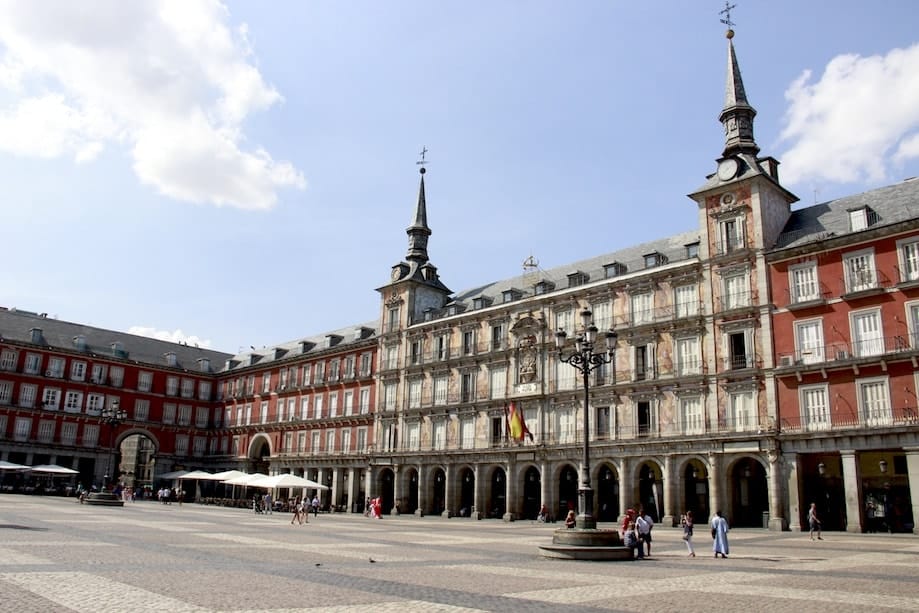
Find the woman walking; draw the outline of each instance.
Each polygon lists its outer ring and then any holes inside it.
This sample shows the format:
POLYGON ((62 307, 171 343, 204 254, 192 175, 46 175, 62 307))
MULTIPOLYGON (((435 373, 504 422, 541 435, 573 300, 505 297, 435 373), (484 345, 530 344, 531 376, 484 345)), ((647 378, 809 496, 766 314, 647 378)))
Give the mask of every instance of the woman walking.
POLYGON ((717 510, 711 522, 711 530, 713 541, 713 550, 715 559, 720 554, 722 558, 726 558, 729 553, 729 544, 727 534, 729 530, 728 522, 723 516, 721 510, 717 510))
POLYGON ((808 520, 810 532, 810 537, 813 542, 815 533, 816 532, 817 539, 822 540, 821 531, 821 522, 817 516, 816 504, 811 502, 808 514, 808 520))
POLYGON ((691 510, 687 510, 680 521, 683 528, 683 540, 685 541, 687 549, 689 553, 689 557, 695 557, 694 547, 692 543, 693 531, 693 516, 691 510))

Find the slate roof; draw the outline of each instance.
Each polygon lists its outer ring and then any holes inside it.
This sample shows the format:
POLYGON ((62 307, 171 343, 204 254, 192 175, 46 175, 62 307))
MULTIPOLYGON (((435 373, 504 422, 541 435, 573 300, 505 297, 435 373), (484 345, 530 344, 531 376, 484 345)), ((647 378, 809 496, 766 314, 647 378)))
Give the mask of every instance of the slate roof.
POLYGON ((919 178, 912 178, 896 184, 814 205, 793 211, 785 227, 777 240, 773 250, 795 247, 837 236, 854 233, 850 228, 848 211, 869 206, 870 227, 866 231, 879 227, 919 218, 919 178))
POLYGON ((42 331, 41 344, 49 348, 78 351, 73 338, 80 336, 86 337, 84 353, 116 359, 124 359, 167 368, 165 353, 176 353, 176 368, 194 371, 199 371, 198 359, 204 358, 210 360, 210 373, 215 372, 230 355, 223 352, 121 332, 104 329, 57 319, 33 312, 0 307, 0 336, 2 340, 32 344, 31 329, 38 328, 42 331), (126 354, 114 355, 111 344, 120 342, 126 354))

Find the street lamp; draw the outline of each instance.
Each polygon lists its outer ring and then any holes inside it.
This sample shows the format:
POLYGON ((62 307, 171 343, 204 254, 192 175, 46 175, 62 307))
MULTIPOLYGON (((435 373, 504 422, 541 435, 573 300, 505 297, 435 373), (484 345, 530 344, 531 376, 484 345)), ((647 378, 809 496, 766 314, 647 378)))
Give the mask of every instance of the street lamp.
POLYGON ((112 471, 114 459, 114 436, 116 428, 124 422, 127 418, 127 412, 120 408, 120 403, 117 399, 112 402, 111 407, 104 407, 101 412, 100 417, 100 421, 109 426, 109 455, 106 468, 106 473, 103 478, 102 490, 106 489, 107 483, 112 471))
POLYGON ((614 360, 618 335, 612 328, 605 333, 606 352, 595 353, 594 348, 599 331, 592 321, 592 312, 585 307, 580 313, 582 329, 575 340, 575 351, 567 356, 563 353, 567 339, 567 333, 561 329, 555 334, 559 360, 578 369, 582 375, 584 394, 583 417, 583 456, 580 468, 580 479, 578 491, 579 511, 576 521, 576 529, 596 529, 596 520, 592 514, 593 504, 593 491, 591 487, 589 460, 589 374, 596 369, 614 360))

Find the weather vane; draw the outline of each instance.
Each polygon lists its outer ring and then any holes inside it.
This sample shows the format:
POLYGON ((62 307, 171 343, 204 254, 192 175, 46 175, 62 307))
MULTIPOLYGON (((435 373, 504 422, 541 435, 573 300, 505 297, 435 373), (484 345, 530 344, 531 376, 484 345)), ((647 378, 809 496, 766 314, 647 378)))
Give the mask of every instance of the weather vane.
POLYGON ((726 16, 722 19, 720 19, 720 22, 728 26, 728 28, 732 28, 735 24, 731 21, 730 16, 730 11, 735 8, 736 8, 736 4, 732 5, 726 0, 724 10, 720 11, 719 14, 726 16))
POLYGON ((423 166, 428 163, 425 159, 426 154, 428 151, 425 145, 423 148, 421 152, 420 151, 421 160, 415 163, 422 166, 423 166))

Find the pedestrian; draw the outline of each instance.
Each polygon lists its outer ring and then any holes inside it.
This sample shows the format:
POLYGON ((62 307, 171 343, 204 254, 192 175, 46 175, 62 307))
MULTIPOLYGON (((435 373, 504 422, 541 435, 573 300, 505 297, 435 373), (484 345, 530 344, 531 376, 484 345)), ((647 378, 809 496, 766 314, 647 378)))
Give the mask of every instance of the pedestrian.
POLYGON ((371 508, 371 498, 368 496, 365 501, 363 514, 366 518, 370 516, 371 508))
POLYGON ((810 537, 813 542, 816 531, 817 540, 823 540, 821 534, 821 522, 817 516, 816 505, 815 503, 811 503, 808 513, 808 521, 810 533, 810 537))
POLYGON ((711 532, 713 540, 713 547, 714 557, 717 558, 719 554, 724 558, 728 557, 729 551, 729 544, 727 534, 729 530, 728 522, 723 516, 721 510, 717 510, 711 521, 711 532))
POLYGON ((318 497, 318 495, 314 495, 314 496, 311 502, 312 512, 313 510, 314 517, 318 517, 319 506, 320 504, 318 497))
POLYGON ((567 529, 574 529, 576 525, 576 516, 574 510, 569 510, 565 520, 565 524, 567 529))
POLYGON ((265 513, 270 515, 273 511, 273 502, 271 493, 270 491, 265 494, 263 498, 265 513))
POLYGON ((293 509, 293 516, 290 523, 293 526, 295 522, 299 522, 300 525, 303 525, 303 510, 302 505, 298 497, 297 499, 294 500, 293 509))
POLYGON ((635 523, 638 533, 640 542, 640 546, 646 546, 647 550, 645 554, 646 558, 651 556, 651 546, 652 538, 651 533, 654 523, 649 514, 642 511, 640 511, 635 521, 635 523))
POLYGON ((621 531, 624 538, 626 532, 628 528, 628 524, 635 521, 636 513, 633 508, 629 508, 623 518, 621 526, 621 531))
POLYGON ((630 520, 623 531, 623 539, 624 545, 632 551, 632 559, 644 559, 643 548, 638 533, 635 522, 630 520))
POLYGON ((689 553, 689 557, 695 557, 694 547, 692 543, 693 531, 693 515, 691 510, 687 510, 685 514, 681 518, 681 525, 683 529, 683 535, 682 539, 685 541, 687 549, 689 553))

